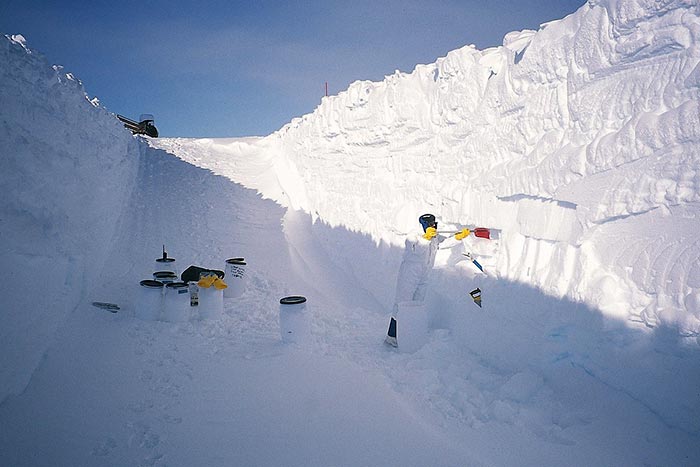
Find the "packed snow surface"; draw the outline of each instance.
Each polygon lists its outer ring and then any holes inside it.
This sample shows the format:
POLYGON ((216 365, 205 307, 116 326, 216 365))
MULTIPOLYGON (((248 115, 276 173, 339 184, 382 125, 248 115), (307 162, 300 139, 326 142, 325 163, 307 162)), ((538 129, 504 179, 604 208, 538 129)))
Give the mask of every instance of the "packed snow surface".
POLYGON ((696 237, 700 207, 700 8, 695 1, 598 0, 539 30, 508 33, 501 47, 481 51, 468 46, 409 73, 397 73, 378 83, 358 82, 267 138, 146 140, 132 135, 95 99, 88 99, 78 79, 49 63, 18 34, 0 39, 0 189, 0 260, 5 271, 0 316, 0 465, 143 465, 454 466, 631 465, 700 466, 700 245, 696 237), (383 345, 405 238, 418 228, 417 217, 429 211, 436 215, 441 229, 490 227, 492 239, 468 236, 461 249, 439 251, 426 300, 431 313, 429 342, 410 354, 383 345), (176 323, 138 320, 134 315, 143 293, 138 281, 150 278, 164 243, 180 272, 190 265, 224 269, 226 258, 245 257, 247 281, 243 296, 225 300, 223 318, 176 323), (285 344, 280 337, 280 297, 305 295, 311 333, 298 344, 285 344), (120 304, 117 314, 90 305, 94 300, 120 304), (483 308, 476 307, 468 291, 482 289, 483 308), (462 254, 471 252, 487 273, 478 271, 462 254))

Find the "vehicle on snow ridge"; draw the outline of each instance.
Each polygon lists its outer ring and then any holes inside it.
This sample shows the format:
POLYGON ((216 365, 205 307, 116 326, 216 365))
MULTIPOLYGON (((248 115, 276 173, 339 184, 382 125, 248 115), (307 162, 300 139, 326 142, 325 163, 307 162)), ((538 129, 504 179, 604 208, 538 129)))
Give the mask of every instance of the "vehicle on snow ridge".
POLYGON ((117 118, 124 123, 124 127, 132 131, 132 134, 141 134, 156 138, 158 137, 158 131, 154 124, 154 117, 150 114, 142 114, 140 117, 139 122, 137 122, 121 115, 117 115, 117 118))

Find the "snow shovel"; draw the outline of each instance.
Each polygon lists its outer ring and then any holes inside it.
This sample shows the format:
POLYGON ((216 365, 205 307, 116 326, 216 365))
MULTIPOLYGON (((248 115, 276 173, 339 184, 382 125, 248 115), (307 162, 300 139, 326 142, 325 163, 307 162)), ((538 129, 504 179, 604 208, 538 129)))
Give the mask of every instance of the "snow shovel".
MULTIPOLYGON (((470 230, 470 232, 474 234, 477 237, 488 239, 490 239, 490 231, 488 228, 478 227, 470 230)), ((461 230, 451 230, 447 231, 439 230, 438 233, 441 234, 455 234, 461 232, 461 230)))

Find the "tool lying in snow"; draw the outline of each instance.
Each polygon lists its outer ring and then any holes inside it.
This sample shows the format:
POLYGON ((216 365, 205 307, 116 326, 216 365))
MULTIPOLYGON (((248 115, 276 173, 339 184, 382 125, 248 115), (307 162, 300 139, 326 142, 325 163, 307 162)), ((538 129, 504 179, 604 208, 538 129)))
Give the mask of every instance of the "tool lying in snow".
POLYGON ((141 114, 139 123, 121 115, 117 115, 117 118, 124 123, 124 127, 132 131, 133 134, 143 134, 154 138, 158 138, 158 131, 154 124, 154 117, 150 114, 141 114))
POLYGON ((92 305, 96 307, 110 311, 113 313, 117 313, 120 309, 120 308, 117 304, 104 302, 92 302, 92 305))

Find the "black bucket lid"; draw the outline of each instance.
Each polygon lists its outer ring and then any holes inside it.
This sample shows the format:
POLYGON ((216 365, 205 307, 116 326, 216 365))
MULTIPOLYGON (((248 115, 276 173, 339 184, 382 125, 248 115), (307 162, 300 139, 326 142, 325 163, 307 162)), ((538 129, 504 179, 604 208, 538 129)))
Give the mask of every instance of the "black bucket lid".
POLYGON ((178 275, 171 271, 157 271, 153 273, 153 276, 157 278, 176 278, 177 276, 178 275))
POLYGON ((149 288, 161 288, 163 287, 163 283, 159 281, 155 280, 148 279, 140 281, 140 285, 149 288))
POLYGON ((168 288, 175 288, 179 289, 180 288, 184 288, 188 287, 188 284, 184 282, 173 282, 171 283, 165 284, 165 287, 168 288))
POLYGON ((289 305, 299 304, 304 303, 306 302, 306 298, 302 296, 287 296, 289 297, 285 297, 280 300, 280 304, 289 305))
POLYGON ((244 258, 240 257, 242 258, 231 258, 226 260, 227 265, 228 264, 231 264, 246 265, 244 258))

